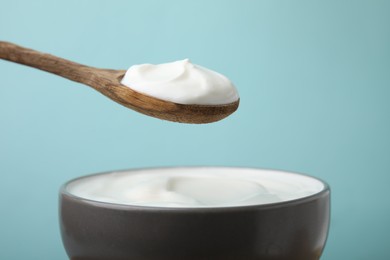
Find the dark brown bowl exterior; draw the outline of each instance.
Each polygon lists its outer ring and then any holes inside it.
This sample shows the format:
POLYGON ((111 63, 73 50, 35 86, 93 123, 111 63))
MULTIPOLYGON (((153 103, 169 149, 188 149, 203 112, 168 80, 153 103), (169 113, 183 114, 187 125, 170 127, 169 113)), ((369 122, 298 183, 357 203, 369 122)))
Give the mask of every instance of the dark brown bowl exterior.
POLYGON ((222 208, 169 208, 145 207, 121 205, 92 201, 73 196, 66 191, 65 185, 61 188, 59 213, 62 238, 68 256, 73 260, 196 260, 204 259, 213 260, 256 260, 318 260, 323 250, 326 240, 329 226, 330 208, 330 188, 325 184, 325 189, 317 194, 304 198, 286 202, 264 205, 222 208))

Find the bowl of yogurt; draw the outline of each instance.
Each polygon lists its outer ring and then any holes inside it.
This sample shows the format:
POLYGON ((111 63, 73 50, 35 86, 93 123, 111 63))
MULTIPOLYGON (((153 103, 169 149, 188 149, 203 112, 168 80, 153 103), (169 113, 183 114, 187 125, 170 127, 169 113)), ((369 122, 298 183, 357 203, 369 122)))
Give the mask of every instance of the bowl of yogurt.
POLYGON ((330 188, 325 182, 314 177, 290 172, 253 168, 217 167, 171 167, 135 169, 95 174, 82 177, 70 181, 61 186, 59 208, 61 233, 64 246, 70 259, 122 260, 165 259, 273 259, 304 260, 319 259, 325 245, 329 227, 330 199, 330 188))

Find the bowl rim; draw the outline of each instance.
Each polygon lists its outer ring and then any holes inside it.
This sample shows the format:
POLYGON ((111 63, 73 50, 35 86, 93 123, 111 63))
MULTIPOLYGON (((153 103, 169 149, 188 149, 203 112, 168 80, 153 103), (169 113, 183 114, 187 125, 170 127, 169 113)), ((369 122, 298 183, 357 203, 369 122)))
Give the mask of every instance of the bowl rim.
POLYGON ((308 203, 312 201, 320 198, 330 193, 330 185, 325 181, 320 178, 297 172, 269 168, 234 166, 199 166, 165 166, 145 167, 141 167, 117 170, 113 170, 89 174, 73 178, 62 184, 59 190, 60 201, 65 197, 79 203, 86 204, 96 207, 111 209, 115 209, 123 211, 143 211, 166 212, 219 212, 265 210, 275 208, 280 208, 294 206, 298 204, 308 203), (78 196, 73 194, 67 190, 67 186, 73 182, 86 178, 105 174, 145 170, 174 169, 177 168, 192 168, 190 169, 199 168, 214 168, 245 169, 260 170, 274 172, 279 172, 303 176, 311 178, 320 182, 323 186, 322 190, 308 196, 303 197, 280 202, 261 204, 244 205, 236 206, 208 207, 165 207, 141 205, 122 204, 118 203, 99 201, 78 196))

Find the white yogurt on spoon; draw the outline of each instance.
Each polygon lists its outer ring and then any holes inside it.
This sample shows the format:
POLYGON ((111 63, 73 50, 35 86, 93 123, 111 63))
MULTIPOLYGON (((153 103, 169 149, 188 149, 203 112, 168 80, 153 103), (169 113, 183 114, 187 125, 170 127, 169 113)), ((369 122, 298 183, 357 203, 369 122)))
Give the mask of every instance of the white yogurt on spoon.
POLYGON ((324 189, 324 185, 319 181, 311 177, 286 172, 244 168, 204 167, 196 167, 194 168, 175 168, 147 169, 104 174, 85 177, 72 182, 67 187, 67 191, 76 196, 92 200, 118 204, 163 207, 185 207, 189 208, 224 207, 267 204, 292 200, 312 195, 324 189))
POLYGON ((148 64, 135 65, 129 68, 121 82, 124 85, 138 92, 163 100, 181 104, 217 105, 233 103, 239 99, 238 93, 232 82, 225 76, 216 72, 198 65, 192 64, 189 59, 156 65, 148 64))

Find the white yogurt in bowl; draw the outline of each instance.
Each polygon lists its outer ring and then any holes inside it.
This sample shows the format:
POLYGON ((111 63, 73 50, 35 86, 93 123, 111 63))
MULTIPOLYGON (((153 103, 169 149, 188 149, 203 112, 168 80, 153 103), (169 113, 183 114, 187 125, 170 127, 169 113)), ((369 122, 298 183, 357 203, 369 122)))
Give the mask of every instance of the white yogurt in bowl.
POLYGON ((231 81, 223 75, 214 71, 192 63, 189 59, 161 64, 143 64, 131 66, 127 71, 121 82, 124 85, 140 93, 145 94, 163 100, 181 104, 214 105, 229 104, 237 101, 239 97, 237 90, 231 81))
POLYGON ((108 173, 88 176, 72 181, 66 186, 66 190, 73 195, 91 200, 116 204, 161 207, 201 208, 218 207, 229 207, 255 205, 259 205, 289 201, 313 195, 325 189, 324 183, 312 177, 288 172, 250 168, 210 167, 181 167, 173 168, 143 169, 108 173))

